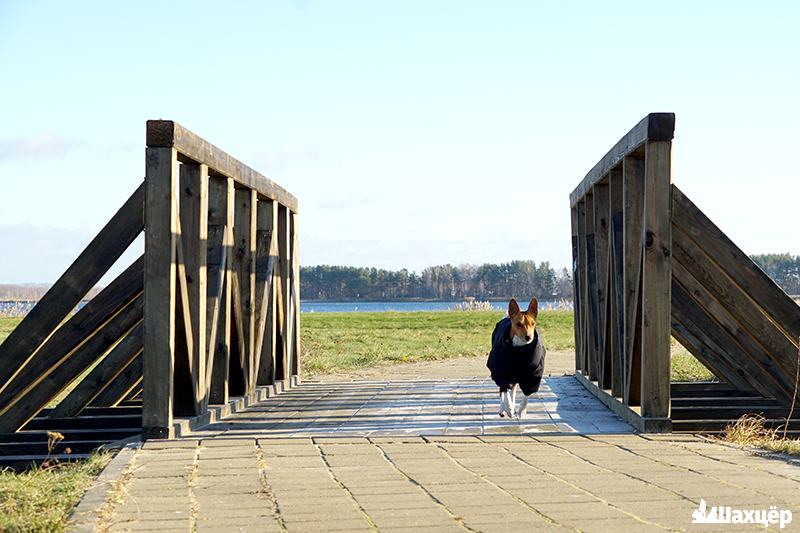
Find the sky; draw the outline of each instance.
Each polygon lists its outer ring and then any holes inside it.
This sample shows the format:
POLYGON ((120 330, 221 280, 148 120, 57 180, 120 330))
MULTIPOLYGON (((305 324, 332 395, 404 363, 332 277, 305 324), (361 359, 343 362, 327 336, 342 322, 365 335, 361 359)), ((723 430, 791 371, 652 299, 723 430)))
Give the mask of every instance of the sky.
MULTIPOLYGON (((175 120, 288 189, 299 199, 300 258, 303 265, 333 264, 417 270, 436 264, 485 263, 527 258, 561 267, 571 263, 569 193, 614 143, 649 112, 676 112, 672 180, 747 253, 800 252, 800 171, 797 164, 797 126, 800 122, 800 2, 452 1, 324 1, 138 2, 0 0, 0 283, 54 282, 144 178, 145 120, 158 118, 175 120)), ((141 238, 114 271, 142 252, 141 238)))

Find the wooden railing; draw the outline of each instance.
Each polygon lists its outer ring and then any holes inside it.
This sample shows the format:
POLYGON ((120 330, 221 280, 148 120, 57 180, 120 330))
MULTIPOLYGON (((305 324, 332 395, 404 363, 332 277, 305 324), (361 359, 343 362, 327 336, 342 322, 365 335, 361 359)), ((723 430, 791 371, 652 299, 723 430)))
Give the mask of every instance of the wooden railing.
POLYGON ((283 188, 172 121, 148 121, 147 138, 144 292, 144 339, 143 430, 145 436, 169 437, 173 415, 199 415, 210 403, 224 403, 229 397, 250 394, 257 386, 297 375, 299 346, 299 273, 297 227, 297 200, 283 188))
POLYGON ((145 437, 172 437, 177 416, 202 421, 210 404, 227 404, 229 397, 248 396, 260 385, 289 384, 298 373, 299 319, 298 207, 296 198, 270 180, 172 121, 147 122, 146 179, 0 347, 0 463, 24 465, 35 454, 57 459, 60 449, 72 453, 142 432, 145 437), (75 308, 144 230, 146 252, 74 314, 75 308), (61 431, 69 437, 52 450, 45 430, 61 431), (22 430, 24 435, 8 435, 22 430))
POLYGON ((619 141, 589 172, 570 196, 572 229, 576 362, 576 373, 588 386, 593 382, 599 390, 608 390, 613 407, 624 406, 622 410, 638 421, 641 430, 669 430, 670 382, 671 240, 670 171, 671 142, 674 130, 674 115, 667 113, 649 114, 619 141))
POLYGON ((712 222, 680 189, 670 183, 670 155, 675 115, 659 113, 649 115, 619 141, 589 173, 571 195, 575 307, 576 365, 578 380, 641 431, 720 431, 727 423, 745 413, 763 413, 771 427, 787 426, 790 431, 800 431, 800 419, 778 420, 775 413, 788 417, 796 389, 800 336, 800 307, 712 222), (719 383, 670 383, 670 334, 712 372, 719 383), (673 391, 679 403, 671 413, 673 391))

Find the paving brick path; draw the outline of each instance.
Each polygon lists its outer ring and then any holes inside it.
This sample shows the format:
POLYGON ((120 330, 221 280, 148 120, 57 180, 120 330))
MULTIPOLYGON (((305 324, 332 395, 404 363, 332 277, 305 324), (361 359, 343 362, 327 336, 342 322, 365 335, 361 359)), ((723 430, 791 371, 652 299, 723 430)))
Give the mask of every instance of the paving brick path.
POLYGON ((84 530, 117 531, 386 531, 479 531, 509 533, 517 531, 756 531, 756 525, 692 525, 692 513, 704 498, 709 506, 724 505, 745 509, 790 509, 797 518, 786 530, 797 530, 800 522, 800 466, 795 462, 763 457, 688 435, 639 435, 601 429, 631 430, 571 387, 571 378, 549 378, 534 412, 545 416, 524 424, 497 419, 494 393, 483 382, 454 380, 448 382, 407 384, 407 393, 395 382, 309 384, 263 403, 205 431, 175 441, 149 441, 142 447, 125 451, 129 463, 115 465, 120 472, 99 513, 79 516, 84 530), (492 405, 491 417, 484 406, 492 405))

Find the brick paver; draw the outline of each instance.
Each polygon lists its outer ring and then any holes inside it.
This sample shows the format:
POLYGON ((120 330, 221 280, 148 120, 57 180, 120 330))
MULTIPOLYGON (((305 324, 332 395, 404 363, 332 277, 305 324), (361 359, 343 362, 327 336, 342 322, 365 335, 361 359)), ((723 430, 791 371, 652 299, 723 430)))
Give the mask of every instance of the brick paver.
POLYGON ((789 509, 798 517, 786 530, 800 530, 800 465, 795 461, 765 457, 689 435, 639 435, 561 378, 551 378, 532 411, 546 417, 524 422, 497 419, 494 393, 480 380, 405 383, 409 394, 404 394, 400 382, 384 382, 305 385, 181 440, 145 442, 120 477, 95 525, 99 531, 400 531, 477 531, 509 533, 517 531, 755 531, 754 524, 691 524, 692 514, 704 499, 708 506, 725 505, 741 509, 789 509))

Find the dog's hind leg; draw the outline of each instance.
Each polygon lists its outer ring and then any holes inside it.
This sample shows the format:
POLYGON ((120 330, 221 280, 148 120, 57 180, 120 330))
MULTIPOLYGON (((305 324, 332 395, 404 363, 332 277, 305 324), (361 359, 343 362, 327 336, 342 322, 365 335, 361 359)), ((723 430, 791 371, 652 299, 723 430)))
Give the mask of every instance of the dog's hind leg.
POLYGON ((522 399, 520 404, 520 408, 517 415, 519 419, 525 418, 527 413, 528 400, 529 400, 530 395, 524 395, 522 399))
POLYGON ((516 416, 516 396, 517 384, 513 384, 509 392, 509 398, 510 408, 511 414, 508 416, 512 417, 516 416))
POLYGON ((512 418, 512 407, 510 401, 510 391, 500 391, 500 407, 499 416, 502 417, 509 416, 507 417, 512 418))

